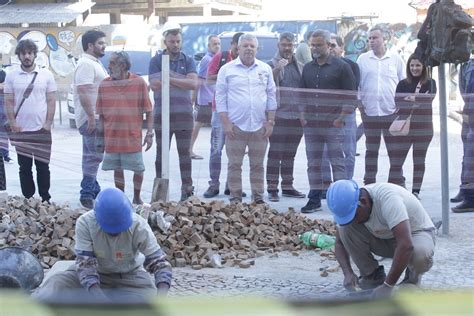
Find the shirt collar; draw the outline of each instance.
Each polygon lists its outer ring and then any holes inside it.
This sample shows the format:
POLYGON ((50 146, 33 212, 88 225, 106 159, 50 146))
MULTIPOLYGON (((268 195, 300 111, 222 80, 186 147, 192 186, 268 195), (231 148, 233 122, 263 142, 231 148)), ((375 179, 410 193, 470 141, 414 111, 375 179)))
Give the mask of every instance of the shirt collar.
POLYGON ((390 52, 387 48, 385 53, 381 58, 377 57, 373 51, 374 50, 370 50, 369 53, 370 54, 369 57, 371 58, 378 59, 383 60, 381 59, 389 58, 390 56, 390 52))
POLYGON ((99 59, 92 55, 87 53, 86 53, 83 55, 84 57, 96 62, 100 62, 99 59))
POLYGON ((236 64, 240 65, 246 68, 253 68, 257 66, 258 66, 257 61, 257 59, 255 59, 253 64, 249 67, 248 67, 242 63, 241 58, 240 60, 240 56, 239 55, 236 59, 236 64))
POLYGON ((40 67, 36 64, 35 63, 35 67, 33 71, 29 72, 24 71, 22 67, 21 66, 20 64, 19 69, 20 73, 25 74, 36 73, 34 72, 38 73, 40 69, 40 67))
MULTIPOLYGON (((333 58, 335 58, 331 55, 329 55, 324 64, 320 65, 321 66, 322 66, 326 64, 331 65, 332 61, 333 58)), ((313 59, 312 63, 318 65, 319 65, 317 61, 317 59, 313 59)))
MULTIPOLYGON (((184 58, 184 54, 181 50, 178 58, 179 59, 171 60, 171 57, 170 60, 171 61, 183 60, 184 58)), ((162 53, 162 55, 166 54, 167 52, 167 51, 165 48, 162 53)))

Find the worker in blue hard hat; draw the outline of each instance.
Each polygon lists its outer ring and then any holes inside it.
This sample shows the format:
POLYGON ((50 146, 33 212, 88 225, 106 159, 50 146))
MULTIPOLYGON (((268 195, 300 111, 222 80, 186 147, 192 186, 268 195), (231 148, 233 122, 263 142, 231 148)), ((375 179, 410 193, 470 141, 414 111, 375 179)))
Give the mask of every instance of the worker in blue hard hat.
POLYGON ((156 238, 147 222, 140 216, 133 212, 132 205, 123 192, 115 188, 109 188, 100 192, 95 202, 94 209, 85 213, 77 219, 75 231, 75 243, 76 259, 75 264, 67 270, 53 275, 45 283, 35 294, 36 298, 48 300, 66 290, 77 288, 83 288, 94 296, 106 300, 138 300, 147 299, 157 293, 166 294, 170 286, 172 277, 171 265, 166 259, 166 255, 157 242, 156 238), (154 283, 149 273, 154 275, 154 283))
POLYGON ((344 288, 352 290, 358 286, 363 289, 373 289, 373 297, 381 297, 390 296, 401 275, 405 269, 405 276, 401 284, 412 284, 419 286, 422 274, 426 272, 432 267, 435 243, 435 226, 418 199, 403 187, 388 183, 376 183, 360 188, 354 180, 340 180, 333 183, 329 188, 327 195, 327 202, 337 224, 335 253, 344 275, 344 288), (392 265, 387 275, 375 258, 373 254, 393 259, 392 265), (351 258, 360 271, 360 278, 355 274, 350 263, 351 258))

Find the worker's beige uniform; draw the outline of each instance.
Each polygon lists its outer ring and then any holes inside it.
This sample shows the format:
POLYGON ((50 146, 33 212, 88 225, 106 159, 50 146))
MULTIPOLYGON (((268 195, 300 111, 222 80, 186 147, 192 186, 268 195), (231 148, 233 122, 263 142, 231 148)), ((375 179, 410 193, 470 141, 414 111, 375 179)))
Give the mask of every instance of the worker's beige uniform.
POLYGON ((433 261, 435 242, 435 226, 418 199, 408 191, 400 186, 388 183, 376 183, 364 187, 368 192, 373 202, 371 214, 368 221, 362 224, 351 224, 337 227, 342 242, 349 255, 360 271, 361 276, 368 276, 380 265, 372 253, 384 257, 393 258, 396 246, 396 242, 391 229, 403 221, 408 220, 411 231, 412 240, 414 248, 413 255, 409 262, 408 267, 411 272, 410 279, 414 279, 431 268, 433 261))
MULTIPOLYGON (((156 287, 150 275, 143 267, 145 257, 157 252, 160 248, 154 235, 146 221, 139 215, 133 214, 133 223, 128 230, 115 236, 105 233, 100 227, 95 218, 93 210, 84 214, 77 220, 75 237, 76 243, 75 247, 76 251, 93 253, 98 263, 93 270, 98 272, 100 280, 100 287, 105 290, 107 295, 116 299, 123 297, 127 299, 141 299, 156 295, 156 287), (107 289, 115 289, 114 292, 107 289)), ((39 299, 52 297, 53 293, 61 293, 61 290, 85 288, 78 278, 77 262, 65 271, 54 275, 46 281, 44 285, 34 294, 39 299)))

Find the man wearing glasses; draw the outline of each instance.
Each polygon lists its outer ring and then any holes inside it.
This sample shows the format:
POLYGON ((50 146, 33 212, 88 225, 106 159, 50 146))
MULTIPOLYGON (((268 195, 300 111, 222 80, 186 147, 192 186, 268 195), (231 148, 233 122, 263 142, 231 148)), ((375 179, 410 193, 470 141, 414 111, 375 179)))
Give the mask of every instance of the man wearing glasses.
POLYGON ((157 154, 155 162, 156 177, 161 177, 162 169, 162 164, 161 157, 162 153, 161 134, 162 129, 161 124, 161 99, 162 77, 161 73, 162 59, 163 54, 168 54, 170 58, 170 138, 175 135, 179 157, 179 161, 182 185, 181 188, 181 200, 183 201, 194 194, 194 190, 192 178, 192 165, 190 151, 193 126, 193 112, 191 91, 197 89, 198 85, 198 77, 194 60, 190 57, 181 52, 182 42, 181 26, 178 24, 167 23, 164 27, 163 35, 166 48, 163 52, 156 54, 150 61, 149 70, 150 86, 154 93, 155 108, 154 109, 154 119, 157 147, 157 154))
POLYGON ((304 128, 306 147, 306 153, 308 161, 308 176, 310 187, 307 204, 301 209, 301 213, 311 213, 321 209, 321 197, 323 190, 327 188, 323 183, 321 167, 324 147, 327 146, 334 180, 346 179, 342 142, 344 137, 344 121, 347 114, 354 113, 354 93, 355 81, 353 73, 349 65, 340 59, 330 55, 329 45, 331 38, 330 33, 325 30, 318 30, 312 33, 310 44, 314 60, 303 67, 301 87, 308 90, 302 92, 301 103, 301 123, 304 128))
POLYGON ((277 87, 277 96, 278 108, 275 114, 275 125, 272 134, 269 139, 270 146, 268 154, 266 178, 267 182, 267 190, 270 202, 279 202, 278 187, 280 175, 282 179, 281 183, 282 195, 285 196, 299 198, 306 198, 305 194, 298 191, 293 187, 293 179, 294 159, 303 134, 303 129, 299 121, 299 114, 295 91, 299 86, 301 79, 302 70, 304 65, 296 60, 294 53, 294 48, 295 36, 291 33, 286 32, 279 35, 278 50, 275 56, 269 63, 272 68, 274 81, 277 87))
POLYGON ((405 276, 401 284, 412 284, 418 286, 421 281, 421 276, 432 267, 435 243, 435 227, 429 216, 417 198, 404 188, 390 183, 376 183, 360 188, 354 180, 340 180, 332 184, 329 188, 327 198, 328 206, 332 212, 337 223, 335 253, 344 275, 344 287, 349 290, 354 290, 357 285, 363 289, 373 289, 373 297, 380 297, 389 296, 402 273, 405 269, 405 276), (379 265, 373 254, 393 259, 389 274, 385 274, 384 267, 379 265), (361 277, 357 277, 350 264, 351 259, 359 269, 361 277))

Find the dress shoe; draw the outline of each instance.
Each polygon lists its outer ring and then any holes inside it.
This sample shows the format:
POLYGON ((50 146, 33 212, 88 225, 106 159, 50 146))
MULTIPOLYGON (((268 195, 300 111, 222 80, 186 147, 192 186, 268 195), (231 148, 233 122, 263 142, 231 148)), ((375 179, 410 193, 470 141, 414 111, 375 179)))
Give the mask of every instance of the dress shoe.
POLYGON ((203 195, 206 198, 212 198, 218 195, 219 193, 219 188, 217 188, 212 186, 211 185, 203 195))
POLYGON ((305 214, 312 213, 313 213, 319 210, 321 210, 321 204, 320 200, 312 200, 310 199, 305 206, 301 208, 301 213, 307 213, 305 214))
POLYGON ((464 194, 462 190, 460 190, 455 197, 451 198, 450 201, 452 203, 459 203, 463 201, 464 199, 464 194))
POLYGON ((305 198, 306 196, 306 195, 294 189, 290 189, 288 190, 282 190, 282 196, 288 197, 301 198, 305 198))
MULTIPOLYGON (((230 191, 229 188, 226 187, 224 193, 226 195, 230 195, 230 191)), ((245 192, 242 192, 242 197, 246 197, 247 196, 245 192)))
POLYGON ((274 191, 268 193, 269 199, 268 197, 269 201, 273 202, 277 202, 279 201, 279 197, 278 192, 274 191))
POLYGON ((464 200, 458 205, 450 209, 455 213, 461 213, 470 212, 474 212, 474 202, 472 202, 464 200))

